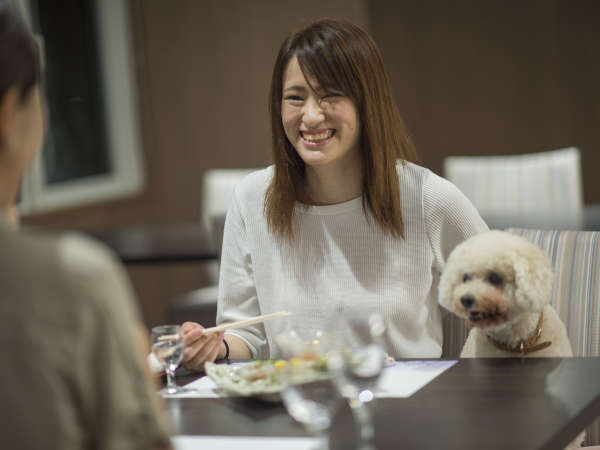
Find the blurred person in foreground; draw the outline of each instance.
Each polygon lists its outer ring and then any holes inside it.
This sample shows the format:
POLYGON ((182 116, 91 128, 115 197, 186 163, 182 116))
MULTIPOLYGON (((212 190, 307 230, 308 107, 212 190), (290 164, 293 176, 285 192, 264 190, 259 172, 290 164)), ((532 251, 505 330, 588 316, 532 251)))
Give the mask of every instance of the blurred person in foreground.
POLYGON ((122 268, 103 247, 73 233, 53 234, 30 230, 17 230, 19 220, 15 202, 23 174, 33 159, 43 140, 45 111, 40 79, 40 59, 35 41, 12 2, 0 0, 0 346, 2 350, 2 369, 0 373, 0 438, 3 448, 27 449, 149 449, 170 448, 168 433, 143 360, 148 340, 135 307, 132 291, 122 268))
POLYGON ((382 58, 375 42, 364 30, 346 21, 318 20, 283 40, 272 73, 270 96, 273 166, 248 175, 236 188, 226 217, 220 271, 217 324, 224 324, 282 310, 293 312, 291 317, 226 331, 225 335, 203 333, 202 325, 189 322, 183 324, 186 341, 183 366, 197 370, 216 358, 278 358, 283 354, 275 338, 291 328, 310 331, 330 329, 339 315, 366 319, 374 311, 384 316, 388 322, 384 338, 388 352, 395 358, 436 358, 442 355, 442 313, 437 301, 438 280, 449 252, 463 240, 488 229, 473 205, 454 185, 414 162, 415 152, 396 105, 382 58))

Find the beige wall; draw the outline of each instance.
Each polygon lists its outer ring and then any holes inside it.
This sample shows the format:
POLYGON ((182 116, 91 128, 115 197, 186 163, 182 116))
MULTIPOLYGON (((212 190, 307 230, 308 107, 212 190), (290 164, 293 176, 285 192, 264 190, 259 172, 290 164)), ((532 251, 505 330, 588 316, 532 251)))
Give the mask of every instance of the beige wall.
MULTIPOLYGON (((600 69, 597 56, 600 44, 595 18, 599 17, 600 2, 543 0, 523 2, 487 1, 450 2, 428 1, 307 0, 303 1, 132 0, 132 20, 139 88, 142 131, 148 186, 143 194, 135 198, 27 218, 26 223, 68 228, 91 229, 133 224, 190 222, 199 219, 201 172, 213 167, 257 167, 270 163, 267 92, 276 50, 287 32, 310 19, 323 16, 347 18, 369 29, 382 49, 399 104, 417 145, 422 163, 439 172, 443 156, 454 154, 493 154, 531 152, 577 144, 583 151, 584 188, 587 202, 600 202, 600 189, 593 171, 600 161, 597 129, 600 118, 600 69)), ((171 297, 201 285, 205 280, 201 266, 190 264, 129 268, 141 301, 146 321, 150 326, 164 320, 164 306, 171 297)))

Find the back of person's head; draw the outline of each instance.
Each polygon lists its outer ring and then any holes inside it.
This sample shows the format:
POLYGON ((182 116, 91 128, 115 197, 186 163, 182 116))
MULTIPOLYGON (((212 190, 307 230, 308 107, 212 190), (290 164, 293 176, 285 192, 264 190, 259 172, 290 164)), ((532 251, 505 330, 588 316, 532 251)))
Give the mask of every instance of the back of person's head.
POLYGON ((37 43, 15 3, 9 0, 0 0, 0 179, 0 212, 4 221, 13 226, 17 226, 19 221, 18 209, 14 205, 23 174, 32 161, 43 140, 44 128, 44 107, 40 84, 40 57, 37 43))
POLYGON ((0 0, 0 101, 12 86, 18 86, 22 100, 26 97, 32 88, 40 82, 40 61, 38 47, 33 36, 14 2, 9 0, 0 0))
POLYGON ((270 110, 275 177, 268 192, 265 209, 272 229, 281 235, 291 237, 291 213, 294 201, 293 193, 298 191, 304 177, 305 165, 286 136, 281 119, 283 81, 288 64, 295 56, 307 82, 314 80, 322 91, 336 91, 342 93, 353 101, 359 114, 360 130, 360 148, 363 172, 363 184, 364 202, 382 228, 396 236, 403 236, 402 218, 399 208, 398 181, 396 170, 397 160, 412 161, 417 157, 395 102, 381 53, 372 37, 360 27, 345 21, 329 19, 323 19, 314 22, 302 29, 289 35, 281 45, 273 70, 270 91, 270 110))

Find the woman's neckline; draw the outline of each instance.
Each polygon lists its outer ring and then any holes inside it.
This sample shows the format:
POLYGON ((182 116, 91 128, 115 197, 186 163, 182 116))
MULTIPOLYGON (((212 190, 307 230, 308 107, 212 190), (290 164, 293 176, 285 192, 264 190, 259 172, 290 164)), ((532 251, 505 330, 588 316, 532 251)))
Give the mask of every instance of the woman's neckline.
POLYGON ((316 205, 303 203, 299 201, 296 201, 295 206, 295 212, 301 213, 319 215, 333 215, 362 208, 362 195, 343 202, 332 204, 316 205))

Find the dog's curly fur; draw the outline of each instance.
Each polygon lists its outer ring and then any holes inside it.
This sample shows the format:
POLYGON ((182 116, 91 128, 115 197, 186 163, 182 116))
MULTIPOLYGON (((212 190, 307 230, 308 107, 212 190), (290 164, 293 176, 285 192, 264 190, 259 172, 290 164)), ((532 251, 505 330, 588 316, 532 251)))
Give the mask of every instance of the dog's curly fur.
POLYGON ((541 334, 537 342, 552 341, 551 345, 545 349, 531 353, 527 356, 540 357, 562 357, 573 356, 565 327, 555 310, 548 304, 551 294, 553 278, 552 268, 548 255, 538 247, 521 237, 503 231, 490 231, 474 236, 456 247, 449 256, 439 284, 439 301, 441 305, 468 321, 472 327, 460 357, 511 357, 518 356, 513 353, 497 348, 488 337, 512 347, 533 335, 542 309, 544 313, 541 334))
MULTIPOLYGON (((538 247, 521 237, 503 231, 489 231, 472 237, 455 248, 450 254, 439 283, 439 301, 442 306, 468 321, 472 327, 461 353, 461 358, 478 357, 514 357, 520 354, 500 349, 492 343, 491 338, 512 348, 533 335, 542 311, 544 315, 538 343, 550 341, 551 345, 544 349, 527 354, 526 357, 568 357, 573 355, 565 326, 549 302, 552 290, 553 278, 552 266, 548 256, 538 247)), ((586 434, 582 433, 566 448, 571 449, 578 448, 586 434)))

